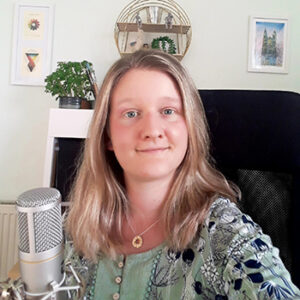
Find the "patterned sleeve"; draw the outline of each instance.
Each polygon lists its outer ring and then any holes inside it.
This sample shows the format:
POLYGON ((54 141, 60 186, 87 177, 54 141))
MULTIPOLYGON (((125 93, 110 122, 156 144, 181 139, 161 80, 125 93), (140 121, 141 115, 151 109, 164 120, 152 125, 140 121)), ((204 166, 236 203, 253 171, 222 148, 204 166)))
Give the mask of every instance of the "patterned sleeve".
POLYGON ((273 246, 270 237, 262 233, 261 229, 249 216, 242 213, 235 204, 225 199, 221 199, 221 203, 215 207, 212 211, 209 222, 211 239, 220 245, 221 249, 214 249, 223 251, 223 259, 224 267, 223 272, 224 292, 230 299, 300 299, 300 293, 298 288, 292 283, 290 275, 279 256, 279 250, 273 246))
POLYGON ((97 264, 94 264, 81 256, 75 251, 72 241, 66 238, 64 248, 64 270, 67 277, 66 282, 68 286, 76 286, 79 284, 80 288, 79 291, 75 290, 75 289, 71 291, 70 296, 71 294, 71 299, 75 300, 80 299, 84 299, 84 300, 93 298, 91 295, 94 276, 97 268, 97 264), (74 276, 73 272, 75 272, 80 282, 78 282, 76 277, 74 276))

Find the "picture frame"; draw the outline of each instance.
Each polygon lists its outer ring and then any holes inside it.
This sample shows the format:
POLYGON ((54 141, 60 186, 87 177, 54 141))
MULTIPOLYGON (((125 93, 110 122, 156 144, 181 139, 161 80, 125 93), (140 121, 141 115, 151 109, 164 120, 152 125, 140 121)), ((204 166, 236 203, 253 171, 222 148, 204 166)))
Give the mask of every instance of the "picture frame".
POLYGON ((54 10, 54 5, 50 4, 32 4, 19 2, 15 4, 12 54, 11 71, 11 84, 20 85, 45 86, 44 78, 51 72, 52 49, 54 10))
POLYGON ((284 17, 264 17, 250 16, 249 21, 249 38, 248 61, 248 72, 287 73, 288 73, 287 59, 288 55, 288 18, 284 17))

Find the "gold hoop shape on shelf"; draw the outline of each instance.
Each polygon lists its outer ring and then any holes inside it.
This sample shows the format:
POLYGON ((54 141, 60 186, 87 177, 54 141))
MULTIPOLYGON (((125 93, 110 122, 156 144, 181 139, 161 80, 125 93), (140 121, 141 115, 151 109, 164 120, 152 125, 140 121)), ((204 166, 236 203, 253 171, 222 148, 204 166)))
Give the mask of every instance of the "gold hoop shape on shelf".
POLYGON ((121 12, 115 24, 114 34, 116 45, 121 56, 124 56, 142 48, 150 48, 154 47, 170 53, 180 60, 184 57, 191 43, 192 31, 190 21, 184 10, 173 0, 134 0, 127 5, 121 12), (164 41, 170 41, 166 46, 164 41), (163 41, 158 43, 157 41, 163 41))

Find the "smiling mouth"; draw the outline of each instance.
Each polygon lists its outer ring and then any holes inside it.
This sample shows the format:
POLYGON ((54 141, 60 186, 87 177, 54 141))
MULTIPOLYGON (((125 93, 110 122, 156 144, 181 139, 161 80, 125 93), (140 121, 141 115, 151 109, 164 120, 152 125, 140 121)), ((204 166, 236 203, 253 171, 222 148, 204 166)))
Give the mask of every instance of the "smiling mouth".
POLYGON ((135 150, 138 152, 145 153, 155 153, 162 152, 166 150, 170 149, 170 147, 160 147, 158 148, 153 148, 139 149, 135 150))

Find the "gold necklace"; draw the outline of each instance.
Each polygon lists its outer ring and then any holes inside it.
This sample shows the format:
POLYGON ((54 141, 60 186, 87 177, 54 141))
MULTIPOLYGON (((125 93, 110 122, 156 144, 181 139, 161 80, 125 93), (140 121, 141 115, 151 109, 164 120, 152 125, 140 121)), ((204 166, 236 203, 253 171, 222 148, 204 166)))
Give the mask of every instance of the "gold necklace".
POLYGON ((158 219, 148 227, 141 233, 140 234, 136 234, 136 233, 128 219, 127 214, 126 217, 128 224, 132 231, 135 236, 134 237, 132 240, 132 246, 136 248, 140 248, 143 244, 143 240, 142 235, 146 233, 148 231, 155 225, 159 222, 160 218, 158 219))

